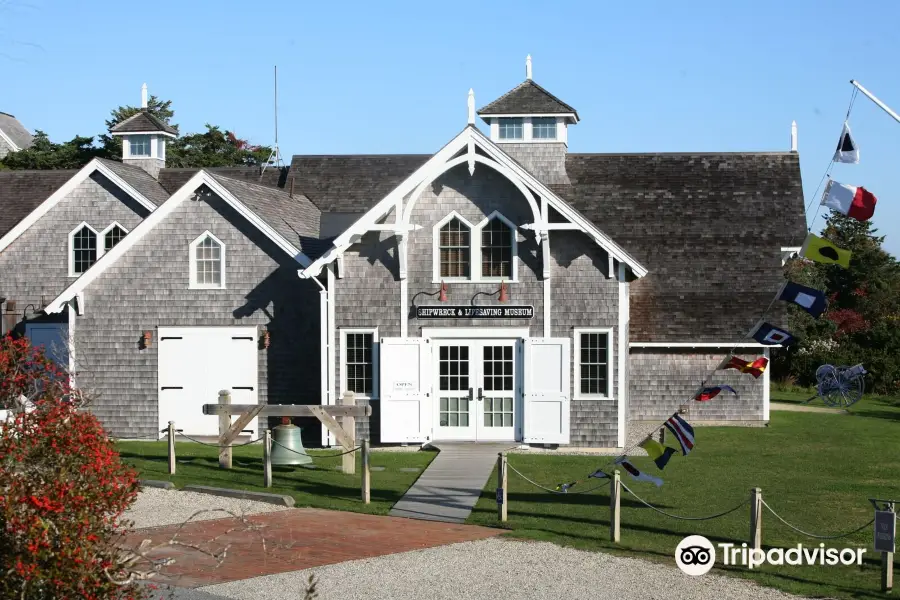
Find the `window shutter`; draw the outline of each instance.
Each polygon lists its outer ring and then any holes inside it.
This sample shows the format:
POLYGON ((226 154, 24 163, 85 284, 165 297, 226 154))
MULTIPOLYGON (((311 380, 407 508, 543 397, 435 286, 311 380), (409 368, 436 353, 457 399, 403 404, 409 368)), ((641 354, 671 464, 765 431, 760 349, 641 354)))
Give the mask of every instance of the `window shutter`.
POLYGON ((566 338, 531 338, 524 341, 524 430, 523 441, 527 443, 570 444, 570 340, 566 338))

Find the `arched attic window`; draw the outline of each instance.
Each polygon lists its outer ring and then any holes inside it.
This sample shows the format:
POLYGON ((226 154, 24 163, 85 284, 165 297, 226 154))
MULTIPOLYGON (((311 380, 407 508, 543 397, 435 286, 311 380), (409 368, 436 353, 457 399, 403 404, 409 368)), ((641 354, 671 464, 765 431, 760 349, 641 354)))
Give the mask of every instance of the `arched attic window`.
POLYGON ((98 257, 98 246, 97 242, 98 236, 97 232, 86 223, 83 222, 69 233, 69 276, 76 277, 81 275, 95 263, 98 257))
POLYGON ((190 287, 197 289, 220 289, 225 288, 225 245, 207 230, 190 244, 190 287))
POLYGON ((482 279, 492 280, 496 279, 512 281, 517 281, 516 257, 517 243, 514 225, 500 213, 494 212, 478 226, 480 233, 480 274, 482 279))
POLYGON ((117 245, 125 236, 128 231, 116 222, 115 222, 102 232, 103 244, 103 253, 107 252, 117 245))
POLYGON ((435 272, 435 280, 469 279, 471 274, 471 237, 472 225, 456 213, 452 212, 435 226, 435 246, 437 246, 435 272))

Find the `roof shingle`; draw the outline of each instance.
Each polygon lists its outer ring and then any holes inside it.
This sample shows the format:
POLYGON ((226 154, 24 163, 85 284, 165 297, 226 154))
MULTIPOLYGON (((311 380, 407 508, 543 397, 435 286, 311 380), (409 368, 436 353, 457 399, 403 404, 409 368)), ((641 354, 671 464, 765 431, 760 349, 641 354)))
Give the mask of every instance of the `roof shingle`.
POLYGON ((0 130, 21 150, 32 146, 33 136, 14 116, 7 113, 0 112, 0 130))
POLYGON ((0 175, 0 236, 4 235, 36 208, 75 174, 78 170, 1 170, 0 175))
POLYGON ((110 129, 111 133, 118 134, 156 132, 160 132, 175 135, 179 134, 177 129, 165 123, 146 110, 141 111, 119 123, 110 129))
POLYGON ((578 120, 577 111, 572 107, 559 99, 542 87, 531 80, 526 80, 499 98, 480 109, 477 113, 482 116, 491 115, 514 114, 574 114, 576 122, 578 120))
POLYGON ((99 159, 102 164, 107 167, 120 177, 148 200, 157 206, 163 203, 169 196, 169 192, 161 186, 159 182, 143 169, 137 166, 124 164, 118 161, 106 159, 99 159))

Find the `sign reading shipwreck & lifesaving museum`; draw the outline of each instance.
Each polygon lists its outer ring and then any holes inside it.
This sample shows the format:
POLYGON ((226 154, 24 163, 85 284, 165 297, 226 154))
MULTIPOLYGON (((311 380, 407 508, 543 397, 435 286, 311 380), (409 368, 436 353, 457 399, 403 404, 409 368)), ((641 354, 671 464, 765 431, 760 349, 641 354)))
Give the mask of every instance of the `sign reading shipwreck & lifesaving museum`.
POLYGON ((534 315, 534 307, 530 305, 522 305, 518 306, 416 306, 416 318, 421 319, 484 319, 488 318, 503 319, 532 319, 534 315))

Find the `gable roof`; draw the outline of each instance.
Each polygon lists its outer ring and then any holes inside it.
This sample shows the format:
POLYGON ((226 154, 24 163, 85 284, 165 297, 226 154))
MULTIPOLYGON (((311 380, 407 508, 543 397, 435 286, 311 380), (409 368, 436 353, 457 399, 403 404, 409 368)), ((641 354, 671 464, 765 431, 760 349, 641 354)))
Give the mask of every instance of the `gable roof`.
POLYGON ((145 109, 141 109, 139 112, 119 123, 110 129, 111 135, 119 135, 141 133, 160 133, 172 137, 176 137, 178 133, 177 129, 165 123, 149 112, 145 109))
POLYGON ((361 214, 373 206, 431 158, 431 154, 400 154, 396 155, 294 155, 287 179, 294 178, 295 189, 300 191, 324 212, 361 214))
MULTIPOLYGON (((81 183, 95 172, 99 172, 136 201, 149 211, 154 211, 158 205, 145 196, 126 179, 118 173, 128 173, 129 178, 136 174, 127 169, 114 170, 102 159, 92 159, 89 163, 73 174, 69 171, 63 171, 69 176, 67 180, 59 185, 53 192, 23 217, 11 228, 0 236, 0 252, 4 249, 55 206, 81 183)), ((49 170, 40 172, 43 176, 32 176, 34 180, 45 179, 51 182, 56 181, 58 171, 49 170)), ((0 199, 4 194, 0 189, 0 199)), ((131 180, 140 183, 136 178, 131 180)))
POLYGON ((153 176, 139 166, 131 165, 127 165, 119 161, 106 159, 98 159, 101 163, 107 167, 139 192, 146 198, 158 206, 164 202, 169 196, 169 192, 164 188, 160 184, 153 176))
POLYGON ((13 150, 21 150, 32 146, 33 137, 31 133, 11 114, 0 112, 0 134, 13 148, 13 150))
POLYGON ((563 114, 572 115, 575 122, 579 120, 576 109, 565 103, 532 80, 526 80, 508 92, 479 110, 478 114, 483 117, 490 115, 563 114))
MULTIPOLYGON (((202 169, 211 174, 221 175, 231 178, 275 188, 288 188, 285 184, 288 169, 284 167, 277 168, 269 167, 263 172, 261 168, 256 166, 234 166, 230 167, 206 167, 202 169)), ((174 168, 168 167, 160 170, 158 177, 159 184, 171 194, 192 178, 202 168, 196 167, 178 167, 174 168)))
MULTIPOLYGON (((780 247, 799 246, 807 233, 798 154, 790 152, 757 153, 601 154, 569 154, 565 165, 571 184, 552 186, 576 208, 631 250, 650 269, 648 276, 631 284, 631 342, 737 342, 758 321, 783 281, 780 247)), ((783 309, 778 302, 768 319, 783 323, 783 309)))
POLYGON ((0 170, 0 239, 74 175, 79 171, 76 170, 0 170))
MULTIPOLYGON (((318 218, 313 225, 305 225, 296 220, 305 215, 313 215, 307 204, 301 209, 287 209, 284 198, 275 198, 275 194, 288 195, 273 189, 213 175, 202 170, 197 173, 162 205, 148 216, 129 233, 122 241, 106 253, 43 309, 49 314, 60 312, 68 301, 83 290, 178 207, 183 202, 194 196, 195 192, 204 187, 209 189, 276 244, 302 267, 307 267, 312 261, 298 246, 297 240, 306 232, 313 237, 318 236, 318 218), (291 214, 290 233, 294 239, 285 238, 282 233, 250 208, 251 204, 258 206, 272 201, 291 214)), ((280 227, 281 231, 288 232, 285 227, 280 227)))

